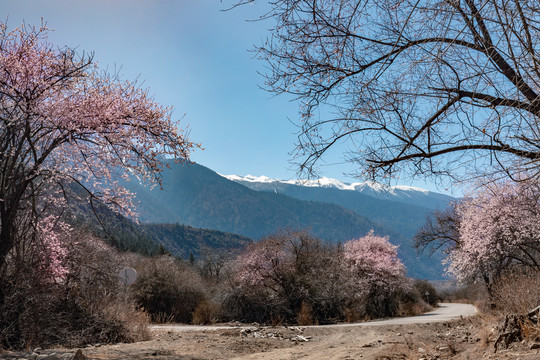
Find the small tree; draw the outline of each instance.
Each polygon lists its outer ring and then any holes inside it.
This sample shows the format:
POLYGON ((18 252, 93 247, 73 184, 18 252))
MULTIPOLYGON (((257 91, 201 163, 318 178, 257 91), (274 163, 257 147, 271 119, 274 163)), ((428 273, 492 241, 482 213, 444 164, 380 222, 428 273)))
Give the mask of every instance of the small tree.
POLYGON ((346 242, 343 247, 343 257, 348 273, 353 279, 358 297, 365 303, 367 316, 380 317, 392 315, 397 305, 397 294, 409 289, 411 285, 405 276, 405 267, 397 257, 397 246, 391 244, 386 237, 376 236, 372 231, 364 237, 346 242))
POLYGON ((339 317, 342 301, 343 289, 347 288, 343 282, 345 278, 339 267, 340 258, 336 254, 335 249, 325 244, 320 240, 311 236, 305 232, 285 231, 266 238, 247 247, 246 251, 239 255, 233 267, 236 271, 234 278, 234 294, 228 303, 232 302, 241 307, 235 310, 250 320, 269 322, 273 317, 292 322, 296 321, 298 313, 304 308, 310 307, 313 311, 313 317, 321 322, 327 321, 333 317, 339 317))

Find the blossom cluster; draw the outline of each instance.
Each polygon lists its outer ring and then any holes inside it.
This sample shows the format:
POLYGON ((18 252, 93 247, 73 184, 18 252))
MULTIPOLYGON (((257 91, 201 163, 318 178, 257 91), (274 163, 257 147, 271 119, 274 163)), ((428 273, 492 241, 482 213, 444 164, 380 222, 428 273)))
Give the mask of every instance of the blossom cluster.
POLYGON ((538 268, 538 261, 540 257, 540 192, 537 186, 526 183, 501 182, 490 186, 481 191, 473 197, 465 200, 457 205, 456 212, 459 218, 459 244, 449 253, 448 264, 448 271, 461 280, 473 279, 484 276, 489 283, 505 269, 515 265, 520 265, 538 268))

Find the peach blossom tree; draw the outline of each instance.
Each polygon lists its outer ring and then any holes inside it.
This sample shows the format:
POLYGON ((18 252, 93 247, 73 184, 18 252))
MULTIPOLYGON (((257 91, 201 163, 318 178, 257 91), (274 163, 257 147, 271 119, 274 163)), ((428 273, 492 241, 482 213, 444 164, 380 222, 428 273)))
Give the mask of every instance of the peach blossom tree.
POLYGON ((29 238, 27 232, 33 229, 42 239, 42 244, 50 244, 49 255, 52 262, 59 262, 62 251, 58 249, 54 233, 64 226, 51 227, 43 222, 52 220, 50 214, 60 215, 65 204, 66 184, 78 183, 87 190, 91 200, 97 199, 118 211, 132 216, 133 210, 129 194, 116 180, 130 172, 147 182, 159 184, 163 157, 174 158, 181 162, 189 161, 189 154, 196 145, 189 141, 185 132, 171 119, 172 109, 160 105, 135 82, 124 81, 99 69, 91 56, 84 54, 80 55, 68 48, 58 48, 47 41, 48 29, 44 26, 33 28, 24 26, 9 32, 6 24, 0 24, 0 265, 4 263, 10 251, 18 243, 29 238))
POLYGON ((356 297, 364 304, 368 315, 374 317, 391 315, 394 311, 391 307, 395 305, 392 300, 397 300, 397 295, 411 289, 412 283, 406 277, 405 267, 398 257, 397 246, 390 243, 389 238, 376 235, 371 231, 363 237, 346 242, 343 246, 343 263, 347 274, 353 282, 352 286, 356 289, 356 297))
POLYGON ((540 192, 538 186, 527 183, 517 183, 501 182, 487 187, 475 196, 459 203, 456 208, 456 212, 459 218, 459 242, 450 252, 448 259, 448 271, 461 280, 483 280, 489 288, 500 276, 503 270, 518 266, 540 270, 540 192))
POLYGON ((304 303, 312 307, 314 317, 323 322, 328 318, 336 316, 339 310, 336 306, 341 296, 340 288, 347 288, 343 283, 344 276, 339 265, 340 258, 336 255, 335 248, 303 231, 284 231, 269 236, 247 247, 245 251, 238 256, 232 267, 234 284, 231 310, 248 321, 268 322, 277 319, 288 321, 294 321, 296 315, 301 309, 304 303))
POLYGON ((397 251, 398 247, 389 242, 389 238, 375 235, 371 230, 367 235, 361 238, 349 241, 344 244, 344 256, 345 263, 349 271, 358 279, 373 285, 387 289, 388 291, 398 289, 404 285, 405 267, 398 257, 397 251))

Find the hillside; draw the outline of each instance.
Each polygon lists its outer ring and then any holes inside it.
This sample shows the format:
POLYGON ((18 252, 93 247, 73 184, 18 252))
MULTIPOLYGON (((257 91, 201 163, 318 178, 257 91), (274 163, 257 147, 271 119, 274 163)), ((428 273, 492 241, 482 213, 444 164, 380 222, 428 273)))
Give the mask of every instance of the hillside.
POLYGON ((194 228, 190 226, 175 224, 142 224, 141 227, 145 233, 152 239, 162 245, 172 254, 181 258, 187 259, 191 253, 197 258, 206 249, 217 251, 236 249, 241 249, 253 241, 245 236, 213 230, 194 228))
POLYGON ((215 229, 226 232, 239 234, 254 239, 259 239, 284 228, 306 229, 322 239, 334 242, 344 241, 363 235, 372 229, 380 233, 385 233, 386 229, 374 222, 347 209, 335 204, 304 201, 280 194, 254 191, 222 177, 216 173, 200 165, 183 166, 172 163, 170 171, 164 173, 164 190, 150 190, 136 181, 128 181, 125 185, 136 194, 136 198, 139 202, 138 209, 141 221, 149 223, 178 223, 200 228, 215 229))
POLYGON ((214 230, 201 229, 177 224, 139 224, 113 211, 99 202, 95 202, 93 210, 84 192, 74 184, 70 189, 71 193, 67 218, 74 227, 81 228, 103 239, 108 243, 121 251, 128 251, 148 255, 157 255, 165 250, 176 256, 185 259, 192 253, 197 258, 203 249, 225 250, 242 248, 252 240, 246 237, 214 230))
POLYGON ((444 208, 454 199, 446 195, 409 190, 408 197, 403 189, 398 193, 394 192, 383 192, 376 196, 374 190, 369 190, 365 187, 357 190, 333 186, 315 186, 308 184, 281 182, 276 180, 270 181, 257 181, 252 179, 248 180, 237 176, 227 176, 225 177, 254 190, 278 193, 302 200, 337 204, 371 220, 385 227, 408 237, 413 237, 418 228, 424 224, 427 215, 437 208, 444 208), (406 198, 412 202, 417 198, 420 206, 402 200, 406 198))

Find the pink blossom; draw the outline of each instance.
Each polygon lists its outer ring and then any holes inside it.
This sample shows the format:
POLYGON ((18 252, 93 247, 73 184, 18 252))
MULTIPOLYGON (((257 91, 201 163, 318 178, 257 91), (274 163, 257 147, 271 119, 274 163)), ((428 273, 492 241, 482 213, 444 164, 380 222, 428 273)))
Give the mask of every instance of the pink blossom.
POLYGON ((61 238, 69 234, 72 230, 70 226, 56 217, 56 216, 51 215, 39 221, 37 225, 37 230, 38 240, 40 241, 38 253, 40 257, 42 274, 50 280, 63 280, 68 273, 68 270, 64 263, 64 261, 68 253, 67 249, 62 244, 61 238))
POLYGON ((343 247, 343 255, 346 266, 352 274, 358 281, 362 281, 368 284, 394 289, 402 288, 408 282, 405 281, 405 268, 401 261, 398 259, 397 252, 398 247, 390 243, 388 237, 376 236, 372 230, 364 237, 346 242, 343 247))
POLYGON ((540 250, 540 212, 539 201, 540 195, 538 187, 525 183, 521 184, 506 182, 491 185, 480 192, 474 197, 461 202, 457 206, 456 211, 460 219, 459 224, 459 232, 460 236, 458 246, 452 250, 447 260, 448 271, 462 281, 482 277, 488 282, 492 282, 504 269, 514 265, 524 265, 539 268, 537 261, 540 250))
MULTIPOLYGON (((85 186, 92 199, 98 199, 116 211, 135 217, 131 194, 117 182, 131 172, 147 183, 159 185, 163 168, 162 158, 166 157, 181 162, 189 161, 189 156, 193 148, 199 146, 189 141, 185 133, 171 117, 173 109, 159 105, 145 89, 141 89, 137 82, 121 81, 115 76, 102 72, 93 61, 92 57, 78 55, 70 49, 56 47, 46 42, 47 30, 44 26, 38 29, 23 27, 9 33, 5 24, 0 24, 0 110, 2 114, 0 125, 0 168, 0 198, 2 202, 0 209, 0 264, 14 246, 17 233, 24 234, 28 229, 17 227, 16 219, 32 213, 38 218, 43 216, 33 204, 51 203, 54 208, 61 208, 61 199, 64 195, 64 185, 75 182, 85 186)), ((51 261, 58 262, 62 255, 54 239, 54 230, 40 223, 37 230, 48 239, 51 261)))

